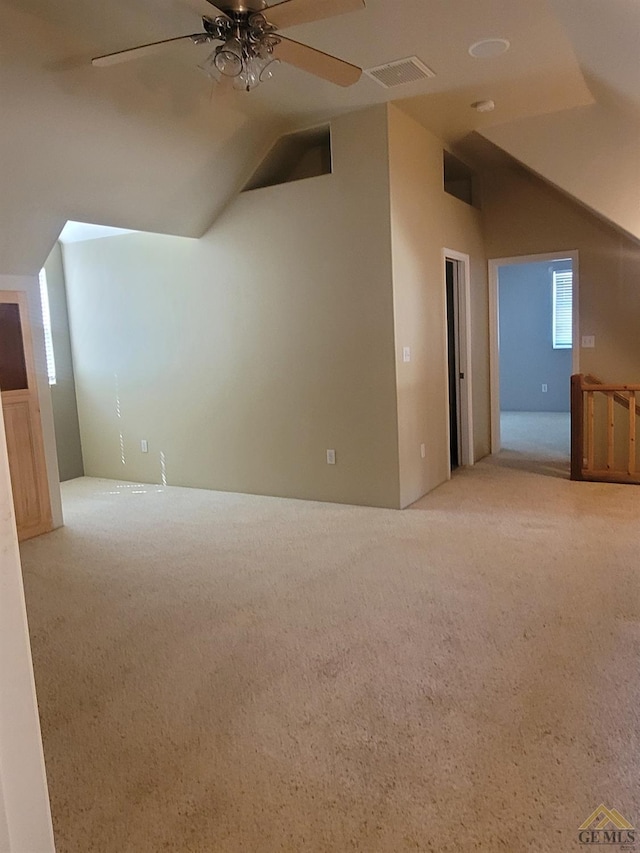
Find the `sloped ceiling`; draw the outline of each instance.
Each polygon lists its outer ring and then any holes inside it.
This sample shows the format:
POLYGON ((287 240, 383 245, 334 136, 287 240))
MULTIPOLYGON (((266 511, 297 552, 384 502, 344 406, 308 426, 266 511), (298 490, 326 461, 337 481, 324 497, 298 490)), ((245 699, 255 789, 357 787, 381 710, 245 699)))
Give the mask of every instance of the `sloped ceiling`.
MULTIPOLYGON (((186 43, 170 47, 164 54, 107 68, 91 68, 90 56, 199 30, 199 18, 184 0, 4 0, 0 0, 0 80, 2 128, 0 138, 0 273, 33 273, 39 268, 67 219, 199 237, 233 198, 278 135, 340 112, 400 98, 404 109, 451 143, 477 129, 541 172, 548 168, 549 115, 561 116, 572 127, 572 116, 594 114, 602 108, 628 123, 639 109, 634 62, 616 66, 617 47, 610 42, 594 56, 591 52, 607 8, 627 33, 625 44, 632 44, 631 23, 638 24, 638 12, 625 0, 605 4, 580 0, 368 0, 364 11, 292 29, 287 34, 367 68, 415 54, 436 71, 436 78, 387 91, 367 77, 346 91, 288 67, 279 68, 276 78, 252 93, 221 94, 196 67, 211 49, 186 43), (509 38, 512 50, 497 59, 475 60, 467 54, 470 43, 489 36, 509 38), (485 98, 496 100, 496 111, 481 116, 470 108, 471 102, 485 98), (536 137, 531 152, 523 143, 528 133, 536 137)), ((555 162, 552 180, 562 186, 557 174, 576 160, 568 142, 567 163, 555 162)))
POLYGON ((613 0, 604 4, 598 0, 550 0, 549 5, 568 36, 594 99, 591 105, 550 115, 541 115, 484 129, 485 136, 542 177, 569 194, 635 239, 640 239, 640 63, 637 56, 640 43, 640 4, 634 0, 613 0))

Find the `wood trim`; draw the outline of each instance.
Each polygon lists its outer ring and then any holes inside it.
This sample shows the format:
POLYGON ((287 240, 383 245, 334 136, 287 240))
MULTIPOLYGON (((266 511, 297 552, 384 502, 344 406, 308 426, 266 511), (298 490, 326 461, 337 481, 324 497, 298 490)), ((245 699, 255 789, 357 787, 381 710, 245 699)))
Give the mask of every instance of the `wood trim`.
MULTIPOLYGON (((621 392, 632 393, 640 392, 640 384, 636 385, 608 384, 603 383, 597 384, 592 384, 584 382, 582 386, 583 391, 591 393, 596 392, 601 392, 603 393, 612 392, 623 393, 621 392)), ((629 403, 628 399, 623 397, 621 400, 625 405, 628 409, 629 403)))
MULTIPOLYGON (((592 374, 589 374, 584 377, 585 384, 593 386, 598 386, 598 390, 604 390, 602 387, 604 383, 592 374)), ((622 393, 614 393, 615 401, 628 410, 629 404, 629 400, 622 393)), ((640 402, 636 406, 636 412, 640 417, 640 402)), ((619 388, 620 386, 615 386, 615 388, 619 388)), ((630 387, 632 386, 621 386, 623 387, 630 387)))
POLYGON ((613 471, 615 465, 615 414, 614 409, 615 401, 613 392, 607 392, 607 470, 613 471))
POLYGON ((628 472, 630 476, 635 475, 636 469, 636 441, 637 419, 636 412, 637 408, 636 403, 636 392, 632 391, 630 395, 629 404, 629 435, 628 472))
POLYGON ((640 386, 632 385, 611 385, 602 383, 592 375, 585 377, 578 374, 571 377, 571 414, 572 420, 571 479, 611 483, 640 484, 640 473, 637 469, 637 442, 639 406, 638 401, 640 386), (597 392, 607 396, 607 461, 605 470, 595 468, 595 409, 594 400, 597 392), (628 412, 628 423, 629 435, 627 453, 627 470, 615 470, 615 403, 623 404, 628 412))
POLYGON ((588 481, 603 482, 614 484, 629 484, 640 485, 640 473, 630 474, 623 472, 613 472, 598 470, 588 471, 588 481))
POLYGON ((580 374, 571 376, 571 479, 577 481, 583 481, 583 456, 584 434, 584 410, 583 405, 582 382, 583 377, 580 374))
POLYGON ((7 391, 0 392, 3 403, 18 402, 23 402, 28 400, 30 396, 30 392, 29 389, 21 389, 17 390, 7 391))
MULTIPOLYGON (((587 399, 586 434, 587 432, 586 443, 587 470, 592 471, 595 467, 595 407, 594 392, 590 390, 587 394, 587 399)), ((584 391, 584 385, 582 390, 584 391)))
POLYGON ((36 471, 36 484, 37 498, 40 508, 40 518, 37 523, 22 525, 17 521, 19 539, 23 540, 52 530, 53 526, 50 495, 38 392, 38 387, 27 294, 22 291, 4 291, 0 292, 0 302, 19 305, 28 388, 23 390, 2 392, 0 396, 3 407, 7 410, 14 406, 24 405, 28 407, 34 466, 36 471))

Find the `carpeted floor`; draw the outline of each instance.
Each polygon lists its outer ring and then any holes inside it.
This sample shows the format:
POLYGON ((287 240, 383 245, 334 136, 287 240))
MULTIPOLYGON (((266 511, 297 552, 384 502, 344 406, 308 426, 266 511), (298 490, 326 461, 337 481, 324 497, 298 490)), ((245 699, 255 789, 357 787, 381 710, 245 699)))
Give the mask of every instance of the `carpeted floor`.
POLYGON ((571 427, 570 413, 534 412, 501 412, 501 441, 502 453, 494 458, 499 464, 549 476, 569 478, 570 470, 571 427))
POLYGON ((640 708, 639 488, 577 483, 511 466, 507 455, 461 472, 405 513, 84 479, 64 485, 67 528, 23 545, 24 573, 58 853, 277 853, 402 853, 412 851, 511 853, 578 850, 577 828, 601 802, 640 823, 640 708))

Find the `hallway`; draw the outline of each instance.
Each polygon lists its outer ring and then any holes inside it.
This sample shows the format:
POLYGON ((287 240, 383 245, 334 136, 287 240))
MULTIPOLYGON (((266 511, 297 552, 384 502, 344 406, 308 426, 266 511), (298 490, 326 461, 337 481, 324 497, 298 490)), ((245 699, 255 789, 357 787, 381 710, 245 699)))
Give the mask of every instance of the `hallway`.
POLYGON ((574 483, 512 466, 509 449, 499 458, 481 462, 403 512, 83 479, 64 484, 67 528, 23 545, 24 575, 58 853, 156 853, 162 849, 179 853, 343 853, 547 851, 573 850, 579 826, 601 801, 636 823, 640 819, 638 654, 640 650, 638 579, 638 516, 640 492, 632 487, 574 483))

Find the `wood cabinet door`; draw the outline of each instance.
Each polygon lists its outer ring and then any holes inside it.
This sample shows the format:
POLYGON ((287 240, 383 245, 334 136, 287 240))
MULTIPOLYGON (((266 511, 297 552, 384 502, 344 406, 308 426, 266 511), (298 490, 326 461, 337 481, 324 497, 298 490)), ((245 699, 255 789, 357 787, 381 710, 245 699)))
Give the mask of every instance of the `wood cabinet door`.
POLYGON ((18 536, 21 541, 52 530, 52 519, 34 361, 26 295, 22 292, 0 291, 0 387, 18 536))

